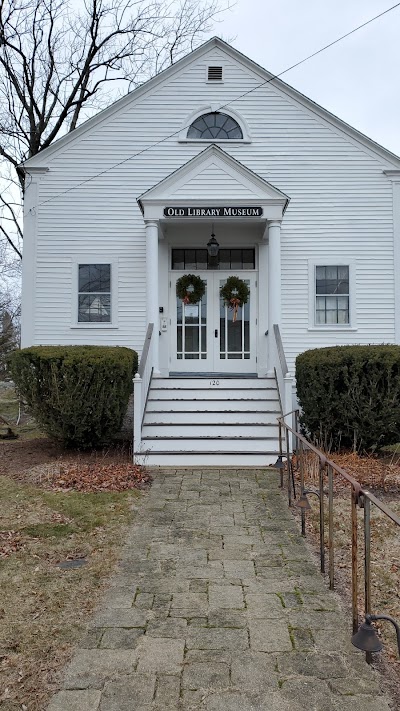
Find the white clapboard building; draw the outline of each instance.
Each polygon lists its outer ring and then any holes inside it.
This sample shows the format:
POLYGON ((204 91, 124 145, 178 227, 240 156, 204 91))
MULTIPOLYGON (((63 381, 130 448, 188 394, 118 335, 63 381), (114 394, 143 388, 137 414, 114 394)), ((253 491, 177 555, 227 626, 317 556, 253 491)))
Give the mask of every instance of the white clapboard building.
MULTIPOLYGON (((57 344, 123 345, 137 350, 142 359, 135 385, 134 455, 153 465, 264 465, 276 460, 278 415, 292 409, 292 389, 295 357, 306 349, 337 344, 400 343, 400 159, 278 79, 216 37, 24 163, 29 185, 26 192, 23 280, 22 345, 57 344), (234 308, 221 297, 220 290, 233 275, 249 297, 234 308), (181 280, 189 274, 201 279, 203 294, 194 304, 200 281, 181 280)), ((235 300, 244 291, 233 286, 229 295, 235 300)))

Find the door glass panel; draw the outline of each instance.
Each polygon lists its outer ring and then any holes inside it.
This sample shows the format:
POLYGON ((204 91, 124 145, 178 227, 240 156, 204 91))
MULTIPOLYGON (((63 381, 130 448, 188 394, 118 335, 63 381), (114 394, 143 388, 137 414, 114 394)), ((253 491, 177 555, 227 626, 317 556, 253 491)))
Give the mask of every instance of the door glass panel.
MULTIPOLYGON (((248 301, 243 307, 238 308, 235 321, 234 318, 234 311, 226 305, 220 296, 220 359, 237 360, 250 359, 250 295, 248 301)), ((225 280, 219 282, 219 289, 225 282, 225 280)), ((245 279, 245 283, 250 287, 250 282, 245 279)))
POLYGON ((207 355, 207 284, 206 289, 200 302, 196 304, 185 304, 177 297, 176 301, 177 315, 177 359, 182 360, 193 360, 206 359, 207 355))

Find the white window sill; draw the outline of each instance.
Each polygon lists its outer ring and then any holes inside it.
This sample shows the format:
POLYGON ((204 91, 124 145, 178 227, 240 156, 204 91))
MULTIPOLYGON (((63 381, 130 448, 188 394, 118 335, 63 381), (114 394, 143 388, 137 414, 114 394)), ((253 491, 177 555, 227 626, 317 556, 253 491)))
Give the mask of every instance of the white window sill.
POLYGON ((328 325, 326 326, 318 326, 308 327, 307 331, 315 331, 322 332, 326 331, 331 332, 351 332, 358 331, 358 327, 346 326, 342 326, 328 325))
POLYGON ((112 329, 117 330, 118 326, 114 324, 104 323, 93 323, 87 322, 89 323, 81 323, 70 326, 70 329, 91 329, 89 330, 96 329, 112 329))
POLYGON ((203 144, 250 144, 252 140, 246 139, 206 139, 192 138, 194 139, 188 138, 179 138, 178 141, 180 143, 203 144))

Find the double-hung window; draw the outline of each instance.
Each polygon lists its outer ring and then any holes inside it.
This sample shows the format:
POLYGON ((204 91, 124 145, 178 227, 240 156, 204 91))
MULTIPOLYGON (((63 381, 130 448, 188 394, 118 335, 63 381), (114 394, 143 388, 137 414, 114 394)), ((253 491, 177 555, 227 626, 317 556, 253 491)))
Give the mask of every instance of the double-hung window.
POLYGON ((78 323, 111 323, 111 264, 86 264, 78 264, 78 323))
POLYGON ((315 266, 315 326, 328 325, 350 325, 350 292, 349 265, 315 266))

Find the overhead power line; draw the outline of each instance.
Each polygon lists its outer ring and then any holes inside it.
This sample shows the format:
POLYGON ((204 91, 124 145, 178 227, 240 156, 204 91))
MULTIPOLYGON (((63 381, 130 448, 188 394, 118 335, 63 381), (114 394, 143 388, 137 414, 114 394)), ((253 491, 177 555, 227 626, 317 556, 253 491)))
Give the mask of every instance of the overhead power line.
MULTIPOLYGON (((218 107, 218 111, 229 106, 275 80, 325 51, 370 24, 399 7, 400 7, 400 1, 394 5, 383 11, 361 24, 299 61, 245 92, 239 95, 230 101, 218 107)), ((189 125, 170 134, 109 167, 82 181, 62 192, 40 203, 38 207, 48 203, 86 184, 154 148, 165 142, 189 128, 189 125)))

